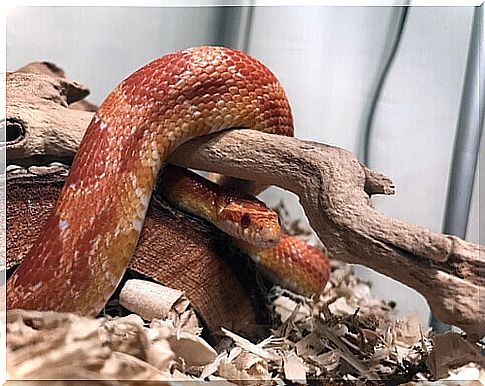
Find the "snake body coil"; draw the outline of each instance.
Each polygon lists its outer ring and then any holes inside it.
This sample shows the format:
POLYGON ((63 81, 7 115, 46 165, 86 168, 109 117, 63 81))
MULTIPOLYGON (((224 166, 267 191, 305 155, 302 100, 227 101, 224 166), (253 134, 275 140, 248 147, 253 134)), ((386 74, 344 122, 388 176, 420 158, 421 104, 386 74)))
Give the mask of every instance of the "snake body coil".
POLYGON ((260 62, 238 51, 217 47, 200 47, 169 54, 146 65, 126 79, 111 92, 98 110, 86 131, 59 199, 40 237, 7 283, 7 308, 68 311, 89 315, 97 314, 115 289, 125 270, 136 246, 158 171, 170 152, 182 143, 192 138, 232 127, 244 127, 284 135, 293 135, 293 124, 289 103, 281 86, 273 74, 260 62))

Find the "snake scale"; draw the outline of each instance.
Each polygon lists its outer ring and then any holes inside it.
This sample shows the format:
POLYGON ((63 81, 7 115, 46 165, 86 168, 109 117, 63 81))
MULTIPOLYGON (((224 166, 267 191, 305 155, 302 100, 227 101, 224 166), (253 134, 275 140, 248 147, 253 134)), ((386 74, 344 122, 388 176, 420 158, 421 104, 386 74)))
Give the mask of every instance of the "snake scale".
MULTIPOLYGON (((202 46, 171 53, 153 61, 135 72, 117 86, 107 97, 96 112, 85 133, 60 196, 39 238, 7 283, 7 307, 72 312, 87 315, 97 315, 116 288, 129 262, 137 243, 158 173, 171 151, 184 142, 195 137, 234 127, 248 128, 288 136, 293 136, 293 120, 288 100, 282 87, 270 70, 257 60, 239 51, 221 47, 202 46)), ((311 256, 302 260, 292 260, 290 256, 284 255, 288 265, 274 268, 291 279, 294 271, 301 271, 298 280, 305 280, 305 273, 312 271, 312 263, 317 271, 323 262, 311 256), (305 267, 299 266, 299 261, 306 261, 305 267)), ((289 250, 295 252, 295 245, 283 236, 279 243, 289 243, 289 250)))

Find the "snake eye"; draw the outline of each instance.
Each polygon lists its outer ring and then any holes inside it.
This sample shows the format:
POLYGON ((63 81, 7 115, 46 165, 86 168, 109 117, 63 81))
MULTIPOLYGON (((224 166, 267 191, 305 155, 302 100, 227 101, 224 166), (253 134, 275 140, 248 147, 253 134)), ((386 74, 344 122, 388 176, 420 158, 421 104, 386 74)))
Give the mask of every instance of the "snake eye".
POLYGON ((251 223, 251 220, 249 214, 246 213, 241 217, 240 224, 244 229, 248 227, 251 223))

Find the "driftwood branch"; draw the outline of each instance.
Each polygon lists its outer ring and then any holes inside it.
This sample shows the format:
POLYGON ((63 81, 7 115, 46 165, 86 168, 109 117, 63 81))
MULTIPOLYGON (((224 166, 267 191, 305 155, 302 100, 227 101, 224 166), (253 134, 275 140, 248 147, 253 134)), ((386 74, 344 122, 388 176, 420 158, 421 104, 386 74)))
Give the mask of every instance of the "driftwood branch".
POLYGON ((362 264, 403 283, 415 289, 425 297, 435 315, 445 322, 459 326, 475 337, 480 335, 480 324, 484 320, 478 304, 485 299, 479 290, 485 281, 482 276, 485 265, 479 254, 485 252, 484 247, 464 241, 456 237, 435 233, 424 228, 400 221, 378 212, 370 204, 366 189, 375 192, 392 192, 392 185, 389 180, 362 166, 353 154, 343 149, 322 144, 245 130, 238 130, 193 140, 182 146, 170 157, 170 161, 180 166, 196 168, 231 176, 279 186, 298 195, 313 228, 327 248, 331 257, 351 263, 362 264))
POLYGON ((18 161, 25 159, 43 160, 50 157, 65 160, 73 157, 93 113, 69 108, 70 104, 77 101, 89 92, 86 88, 75 81, 43 74, 23 73, 7 74, 7 118, 6 122, 7 156, 8 160, 14 159, 18 161), (61 132, 58 128, 63 128, 61 132))
MULTIPOLYGON (((434 314, 443 321, 461 327, 473 338, 481 336, 480 325, 484 319, 478 304, 484 299, 478 290, 485 281, 481 275, 485 266, 479 255, 484 252, 484 247, 464 241, 456 237, 439 234, 386 216, 373 209, 370 199, 371 194, 391 194, 395 189, 388 178, 365 167, 349 151, 322 144, 244 130, 239 130, 197 139, 185 144, 172 155, 169 161, 180 165, 279 186, 298 195, 312 226, 328 249, 331 257, 352 263, 362 264, 412 287, 425 296, 434 314)), ((78 140, 91 117, 91 113, 66 110, 65 105, 52 100, 35 108, 42 110, 32 114, 32 106, 19 103, 12 110, 7 91, 8 118, 14 113, 23 118, 24 131, 42 145, 24 152, 7 153, 9 161, 35 156, 73 155, 78 140), (57 141, 55 146, 50 142, 57 137, 57 141)), ((46 84, 50 87, 66 87, 65 82, 43 76, 21 80, 46 84)), ((17 77, 24 74, 12 74, 7 77, 7 82, 18 82, 17 77)), ((16 144, 6 144, 9 150, 16 144)), ((16 95, 17 100, 26 96, 16 95)))

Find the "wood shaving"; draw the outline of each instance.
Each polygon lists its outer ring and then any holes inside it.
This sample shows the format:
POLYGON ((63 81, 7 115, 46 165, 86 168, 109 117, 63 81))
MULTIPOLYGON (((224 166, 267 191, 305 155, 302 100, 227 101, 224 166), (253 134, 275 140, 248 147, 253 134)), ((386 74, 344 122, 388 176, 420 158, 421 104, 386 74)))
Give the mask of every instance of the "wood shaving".
POLYGON ((284 370, 285 378, 291 381, 294 381, 302 383, 306 383, 306 368, 302 359, 295 354, 294 352, 290 352, 289 354, 284 357, 284 370))
POLYGON ((225 338, 221 340, 217 351, 200 336, 201 329, 190 324, 183 324, 181 316, 191 308, 185 303, 181 313, 172 314, 165 319, 153 319, 150 323, 134 313, 124 317, 83 318, 72 314, 12 310, 7 313, 7 370, 9 379, 98 379, 107 381, 113 379, 152 381, 223 380, 228 384, 273 384, 280 380, 302 383, 315 379, 331 382, 335 380, 360 381, 389 381, 397 383, 462 376, 483 376, 483 367, 477 346, 464 340, 457 332, 435 337, 428 331, 422 331, 416 319, 397 320, 386 303, 370 298, 370 292, 362 289, 363 284, 346 265, 333 263, 334 279, 319 299, 305 298, 275 287, 270 295, 275 321, 266 338, 258 342, 254 342, 238 333, 222 328, 225 338), (353 288, 357 288, 360 296, 352 296, 353 288))

